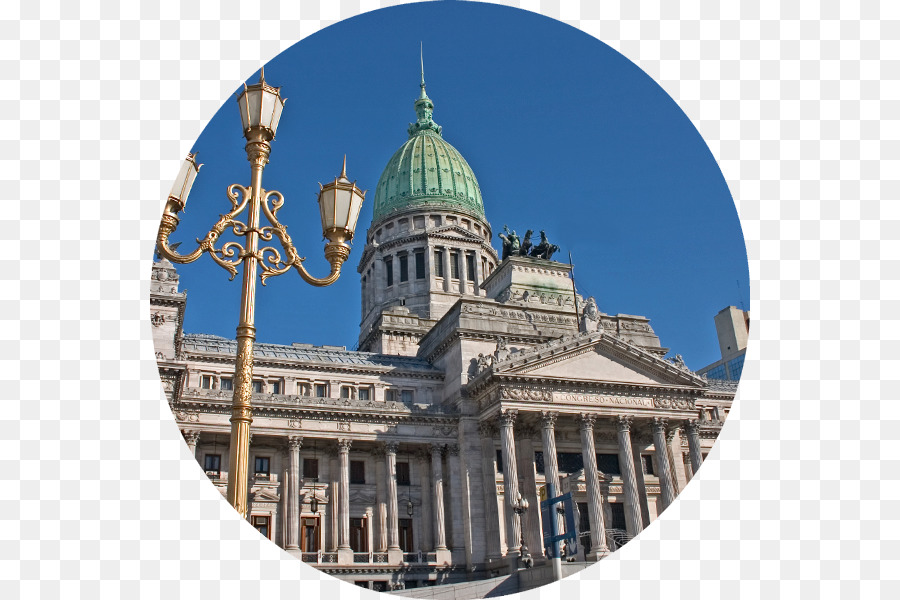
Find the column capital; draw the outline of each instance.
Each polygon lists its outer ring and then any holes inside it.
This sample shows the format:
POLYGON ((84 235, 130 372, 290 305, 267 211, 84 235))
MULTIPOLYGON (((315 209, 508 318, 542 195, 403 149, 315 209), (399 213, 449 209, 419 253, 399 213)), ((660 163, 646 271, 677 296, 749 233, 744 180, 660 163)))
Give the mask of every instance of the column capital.
POLYGON ((386 450, 383 443, 382 445, 377 445, 370 450, 371 457, 379 458, 386 456, 386 450))
POLYGON ((677 427, 670 427, 669 429, 668 427, 666 434, 666 438, 667 442, 671 444, 677 431, 677 427))
POLYGON ((621 433, 622 432, 630 433, 633 423, 633 417, 626 415, 619 415, 616 419, 617 431, 621 433))
POLYGON ((494 423, 483 421, 479 423, 479 433, 482 438, 492 438, 496 435, 497 429, 496 425, 494 423))
POLYGON ((596 420, 596 415, 591 414, 587 413, 580 413, 578 420, 582 431, 592 431, 596 420))
POLYGON ((542 428, 550 428, 550 429, 554 428, 558 417, 558 413, 553 411, 540 411, 540 417, 542 428))
POLYGON ((651 422, 650 426, 653 433, 655 434, 660 433, 665 435, 668 423, 668 419, 659 417, 654 417, 651 422))
POLYGON ((458 456, 460 452, 460 448, 458 444, 449 444, 447 447, 448 454, 452 456, 458 456))
POLYGON ((181 432, 187 444, 196 444, 198 441, 200 436, 200 432, 195 430, 182 430, 181 432))
POLYGON ((445 447, 445 444, 437 443, 436 442, 431 444, 431 453, 433 458, 435 454, 442 454, 445 447))
POLYGON ((343 438, 337 440, 337 448, 339 453, 343 454, 349 452, 352 442, 353 441, 349 439, 343 438))
POLYGON ((684 421, 684 425, 686 432, 690 435, 699 435, 699 423, 698 419, 688 419, 684 421))
POLYGON ((385 453, 389 455, 396 455, 400 444, 396 441, 388 441, 383 444, 383 449, 385 453))
POLYGON ((290 436, 287 440, 287 445, 290 450, 298 450, 302 448, 303 438, 299 436, 290 436))
POLYGON ((498 417, 499 423, 501 427, 513 427, 518 415, 518 410, 512 409, 506 409, 501 412, 498 417))

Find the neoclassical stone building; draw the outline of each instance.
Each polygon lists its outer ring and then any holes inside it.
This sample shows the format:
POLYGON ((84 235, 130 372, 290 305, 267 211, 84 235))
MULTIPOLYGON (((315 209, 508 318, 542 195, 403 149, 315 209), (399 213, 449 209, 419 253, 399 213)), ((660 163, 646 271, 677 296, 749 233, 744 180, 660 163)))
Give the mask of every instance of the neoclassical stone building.
MULTIPOLYGON (((373 219, 359 257, 362 320, 357 352, 334 346, 256 344, 248 519, 265 536, 296 557, 338 577, 382 591, 499 576, 520 568, 523 542, 539 570, 543 562, 539 501, 546 482, 575 495, 580 545, 568 558, 580 564, 596 561, 641 532, 672 502, 701 464, 731 407, 737 382, 709 381, 688 370, 680 360, 670 361, 646 317, 604 314, 573 291, 569 265, 518 254, 499 261, 475 175, 460 153, 444 140, 423 81, 408 139, 389 161, 376 188, 373 219)), ((152 267, 151 318, 160 372, 169 403, 189 446, 211 481, 225 495, 235 340, 181 331, 187 300, 172 264, 162 259, 152 267)))

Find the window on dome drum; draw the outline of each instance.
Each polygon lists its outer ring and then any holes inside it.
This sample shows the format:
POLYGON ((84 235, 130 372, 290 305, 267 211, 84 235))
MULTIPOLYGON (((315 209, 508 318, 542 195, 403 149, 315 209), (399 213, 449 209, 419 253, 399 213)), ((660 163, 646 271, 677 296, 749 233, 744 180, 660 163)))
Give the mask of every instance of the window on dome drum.
POLYGON ((467 277, 468 280, 474 282, 476 277, 476 264, 474 255, 468 254, 470 255, 466 255, 467 277))
POLYGON ((270 461, 269 457, 259 457, 255 457, 255 474, 258 476, 268 476, 270 473, 270 461))
POLYGON ((444 277, 443 254, 443 250, 434 250, 434 268, 436 277, 444 277))
POLYGON ((351 396, 351 388, 348 386, 342 386, 341 389, 341 393, 340 397, 343 399, 349 399, 351 396))
POLYGON ((482 258, 482 269, 483 277, 485 277, 489 274, 487 260, 483 257, 482 258))
POLYGON ((327 395, 327 384, 315 384, 315 396, 318 398, 325 398, 327 395))
POLYGON ((270 393, 275 394, 280 394, 281 392, 281 382, 279 381, 275 381, 270 384, 270 393))
POLYGON ((303 462, 303 478, 309 480, 318 481, 319 469, 318 460, 316 459, 305 458, 303 462))
POLYGON ((358 391, 358 399, 362 401, 368 401, 370 398, 370 391, 368 387, 360 387, 358 391))
POLYGON ((408 462, 396 462, 396 468, 397 484, 400 485, 407 486, 411 485, 410 480, 410 468, 408 462))
POLYGON ((365 461, 350 461, 350 484, 366 484, 365 475, 365 461))
POLYGON ((409 278, 408 275, 408 255, 399 255, 399 269, 400 271, 399 276, 400 282, 407 282, 409 278))
POLYGON ((253 393, 262 393, 263 391, 263 382, 258 380, 254 380, 252 383, 252 389, 253 393))
POLYGON ((204 458, 204 471, 208 474, 214 474, 217 478, 220 474, 221 462, 221 454, 206 454, 204 458))
POLYGON ((392 257, 385 257, 384 260, 385 273, 386 281, 386 285, 389 287, 393 285, 393 270, 392 257))
POLYGON ((211 389, 212 385, 212 377, 208 375, 202 375, 201 378, 201 388, 204 389, 211 389))
POLYGON ((416 251, 414 255, 415 259, 415 279, 425 279, 425 255, 423 251, 416 251))
POLYGON ((431 216, 430 218, 432 226, 433 227, 437 227, 441 225, 441 216, 437 215, 435 216, 431 216))
POLYGON ((644 473, 650 475, 655 475, 653 466, 653 462, 652 455, 647 454, 643 454, 641 457, 642 468, 644 473))
POLYGON ((408 405, 413 403, 413 390, 401 390, 401 402, 408 405))
POLYGON ((229 390, 227 391, 233 390, 233 379, 228 377, 223 377, 220 381, 220 389, 223 390, 229 390))
POLYGON ((459 254, 456 252, 450 252, 450 275, 451 279, 459 279, 459 254))

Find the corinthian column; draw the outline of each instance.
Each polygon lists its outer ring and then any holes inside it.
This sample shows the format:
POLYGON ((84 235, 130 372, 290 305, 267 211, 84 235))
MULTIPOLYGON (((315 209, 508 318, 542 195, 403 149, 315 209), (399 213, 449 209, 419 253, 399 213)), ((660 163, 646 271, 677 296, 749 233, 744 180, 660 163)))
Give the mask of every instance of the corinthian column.
MULTIPOLYGON (((544 461, 544 470, 545 478, 548 488, 548 498, 559 496, 561 492, 560 487, 556 445, 555 440, 555 423, 559 414, 555 412, 541 411, 541 428, 542 446, 544 461)), ((564 516, 557 513, 555 517, 557 521, 557 532, 563 533, 564 527, 564 516)))
POLYGON ((660 513, 668 507, 674 500, 675 496, 675 492, 672 479, 672 470, 669 462, 666 439, 667 419, 654 416, 651 427, 653 434, 655 453, 659 474, 662 507, 660 513))
POLYGON ((186 443, 193 457, 197 459, 196 453, 197 445, 199 439, 200 433, 199 431, 187 430, 181 430, 186 443))
POLYGON ((632 424, 632 416, 618 416, 617 425, 620 467, 622 472, 623 488, 626 501, 626 519, 628 534, 633 537, 639 534, 643 528, 641 517, 640 505, 630 431, 632 424))
POLYGON ((339 439, 338 444, 340 477, 338 505, 338 551, 351 551, 349 539, 349 450, 352 442, 348 439, 339 439))
POLYGON ((384 447, 385 449, 387 492, 387 533, 388 551, 399 551, 398 516, 398 496, 396 470, 396 455, 398 447, 398 442, 387 442, 384 447))
POLYGON ((594 428, 595 416, 590 414, 582 413, 579 418, 582 448, 582 452, 586 483, 589 519, 591 530, 592 547, 590 551, 590 557, 597 560, 606 556, 609 552, 606 542, 606 537, 602 506, 602 501, 594 440, 594 428))
POLYGON ((432 475, 434 506, 433 505, 434 520, 435 550, 446 550, 445 517, 443 490, 443 473, 442 458, 443 444, 432 443, 431 450, 432 475))
POLYGON ((491 423, 481 422, 478 427, 481 440, 481 458, 483 482, 483 498, 485 505, 485 525, 484 532, 486 557, 488 561, 501 558, 499 526, 499 518, 496 485, 496 474, 494 464, 496 453, 494 443, 495 426, 491 423))
POLYGON ((285 549, 299 549, 299 494, 300 490, 299 477, 299 452, 302 445, 302 437, 292 436, 288 438, 288 479, 285 492, 286 496, 285 508, 287 513, 286 517, 287 531, 285 549))
POLYGON ((519 488, 514 435, 514 426, 517 415, 517 410, 504 410, 499 417, 502 456, 503 464, 505 510, 506 520, 507 556, 514 569, 517 565, 518 557, 520 553, 521 527, 518 515, 514 512, 513 508, 519 488))
POLYGON ((699 424, 697 419, 691 419, 685 422, 685 429, 688 439, 688 443, 692 476, 696 474, 702 462, 701 442, 699 432, 699 424))

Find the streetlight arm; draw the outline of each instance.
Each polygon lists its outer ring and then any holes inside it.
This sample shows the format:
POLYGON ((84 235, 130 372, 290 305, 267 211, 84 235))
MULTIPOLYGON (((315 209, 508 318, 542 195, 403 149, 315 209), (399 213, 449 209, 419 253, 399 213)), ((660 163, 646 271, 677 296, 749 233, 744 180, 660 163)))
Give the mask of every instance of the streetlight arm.
POLYGON ((269 253, 265 260, 260 260, 261 273, 260 280, 264 286, 267 278, 280 275, 288 271, 291 267, 295 268, 303 280, 312 285, 320 287, 331 285, 339 278, 342 265, 349 257, 350 247, 343 243, 327 243, 325 249, 325 255, 331 266, 331 273, 322 279, 311 276, 303 265, 305 258, 300 257, 287 232, 287 227, 277 220, 276 213, 284 205, 284 196, 279 192, 272 190, 264 192, 260 207, 271 226, 262 227, 260 231, 260 240, 271 241, 273 237, 277 237, 286 253, 283 261, 277 249, 270 246, 260 249, 260 256, 269 253))
POLYGON ((243 223, 235 219, 246 207, 251 198, 251 189, 237 184, 232 184, 227 189, 227 196, 232 205, 232 210, 220 218, 203 239, 197 239, 199 246, 190 254, 180 255, 169 246, 168 241, 169 235, 175 231, 179 222, 177 215, 185 206, 173 198, 169 198, 163 215, 157 239, 159 254, 171 261, 181 264, 191 263, 198 259, 204 252, 208 252, 215 262, 231 273, 230 279, 234 279, 237 272, 237 267, 241 262, 245 253, 244 247, 233 241, 226 243, 220 250, 214 246, 219 237, 230 226, 235 236, 246 236, 249 228, 243 223), (233 261, 227 259, 237 256, 233 261))

